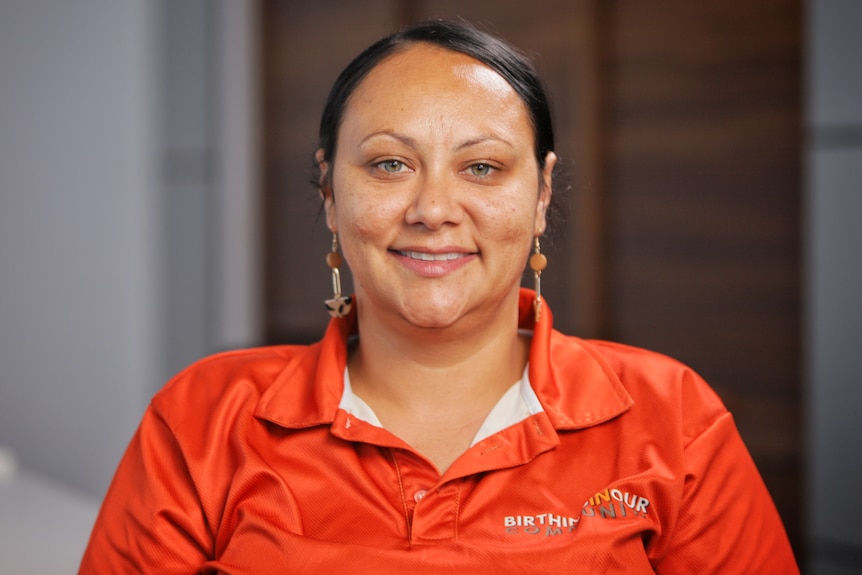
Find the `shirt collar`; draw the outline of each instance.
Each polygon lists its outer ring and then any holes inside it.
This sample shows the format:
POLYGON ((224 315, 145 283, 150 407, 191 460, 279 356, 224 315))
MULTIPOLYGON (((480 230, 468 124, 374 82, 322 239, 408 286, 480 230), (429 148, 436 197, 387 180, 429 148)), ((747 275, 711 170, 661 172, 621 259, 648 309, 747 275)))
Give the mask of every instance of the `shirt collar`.
POLYGON ((614 418, 629 409, 634 403, 617 375, 605 359, 586 341, 576 337, 564 335, 552 328, 553 316, 549 306, 543 301, 540 322, 534 322, 533 305, 535 294, 532 290, 522 289, 520 294, 519 311, 519 322, 522 329, 533 328, 534 334, 530 354, 530 380, 555 429, 579 429, 599 424, 614 418))
MULTIPOLYGON (((608 363, 586 342, 578 338, 564 335, 552 329, 553 318, 549 306, 544 302, 540 321, 535 323, 533 313, 534 291, 522 288, 519 303, 519 328, 533 331, 529 363, 529 379, 531 386, 554 428, 559 430, 584 428, 602 423, 624 413, 634 402, 608 363)), ((362 303, 355 300, 354 308, 347 317, 332 319, 321 342, 302 348, 286 347, 287 365, 263 395, 256 409, 257 416, 287 428, 300 428, 333 423, 344 393, 344 375, 347 359, 347 343, 350 336, 357 333, 356 307, 362 303)))

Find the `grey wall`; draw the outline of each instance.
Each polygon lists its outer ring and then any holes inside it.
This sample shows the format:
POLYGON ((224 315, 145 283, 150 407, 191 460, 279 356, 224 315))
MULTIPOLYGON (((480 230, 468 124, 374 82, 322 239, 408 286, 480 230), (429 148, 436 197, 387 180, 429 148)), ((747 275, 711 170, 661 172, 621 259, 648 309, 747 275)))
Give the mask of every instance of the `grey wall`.
POLYGON ((809 444, 808 449, 809 480, 808 509, 812 547, 810 573, 829 575, 862 572, 862 497, 858 494, 862 478, 862 417, 858 414, 862 399, 862 235, 862 41, 862 3, 857 0, 808 0, 808 113, 806 244, 808 257, 807 280, 807 303, 808 403, 809 444))
POLYGON ((256 78, 252 52, 252 2, 229 0, 161 0, 156 26, 160 37, 157 62, 158 86, 156 121, 160 127, 157 144, 158 192, 161 198, 160 218, 165 228, 162 240, 163 308, 159 310, 164 327, 159 349, 165 358, 158 385, 191 361, 215 351, 259 342, 257 282, 261 250, 257 243, 259 233, 255 176, 252 167, 255 163, 254 108, 256 78))
POLYGON ((253 49, 252 3, 221 0, 0 0, 0 445, 13 449, 24 466, 61 481, 95 497, 101 497, 150 397, 170 374, 198 357, 224 347, 255 343, 258 339, 256 198, 254 194, 253 49))
POLYGON ((156 248, 161 231, 155 216, 152 109, 153 99, 153 15, 150 3, 103 0, 56 1, 48 0, 3 0, 0 4, 0 443, 13 448, 24 464, 94 493, 102 490, 143 409, 158 363, 156 353, 158 318, 151 311, 161 306, 157 289, 156 248))

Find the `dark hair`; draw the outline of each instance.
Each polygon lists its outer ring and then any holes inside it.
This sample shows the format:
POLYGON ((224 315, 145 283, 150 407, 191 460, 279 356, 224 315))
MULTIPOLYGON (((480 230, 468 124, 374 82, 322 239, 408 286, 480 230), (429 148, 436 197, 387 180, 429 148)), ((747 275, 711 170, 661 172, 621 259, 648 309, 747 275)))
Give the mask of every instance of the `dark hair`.
POLYGON ((319 135, 319 146, 323 151, 323 160, 332 162, 336 151, 337 135, 346 105, 356 88, 372 69, 387 57, 414 43, 428 43, 472 57, 499 73, 512 87, 526 105, 534 129, 536 157, 540 168, 544 168, 546 155, 554 149, 554 136, 549 104, 540 80, 530 60, 518 51, 498 38, 465 24, 434 19, 416 24, 381 39, 370 46, 357 56, 339 75, 328 96, 321 120, 319 135))

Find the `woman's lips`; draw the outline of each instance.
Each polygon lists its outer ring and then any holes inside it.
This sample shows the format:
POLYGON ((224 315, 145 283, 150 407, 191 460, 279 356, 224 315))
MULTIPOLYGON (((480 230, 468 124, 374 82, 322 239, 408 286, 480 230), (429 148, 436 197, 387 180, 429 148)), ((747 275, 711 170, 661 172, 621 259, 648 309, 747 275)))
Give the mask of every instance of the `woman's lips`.
POLYGON ((412 250, 391 250, 404 267, 421 276, 431 278, 442 277, 451 273, 467 264, 477 256, 475 252, 453 251, 446 250, 435 252, 412 250))

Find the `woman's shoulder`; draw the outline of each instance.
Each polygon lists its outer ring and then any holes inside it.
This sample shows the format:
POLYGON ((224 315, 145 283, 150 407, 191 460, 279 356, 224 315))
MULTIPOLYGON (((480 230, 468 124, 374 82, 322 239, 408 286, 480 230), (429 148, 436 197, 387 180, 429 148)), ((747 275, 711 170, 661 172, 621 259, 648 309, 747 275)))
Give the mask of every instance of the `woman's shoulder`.
POLYGON ((701 379, 694 368, 680 359, 662 352, 619 342, 603 340, 582 340, 582 344, 591 348, 594 352, 602 357, 614 370, 620 377, 639 377, 666 383, 669 380, 687 380, 692 377, 696 379, 701 379))
POLYGON ((176 374, 153 398, 152 407, 164 415, 184 412, 193 409, 197 411, 215 410, 226 404, 238 405, 247 404, 252 410, 263 394, 278 380, 283 371, 316 361, 319 344, 307 345, 283 345, 248 348, 219 352, 196 361, 176 374))
POLYGON ((637 380, 651 386, 656 385, 662 389, 677 386, 709 387, 695 369, 677 358, 657 351, 622 343, 604 340, 573 338, 578 344, 586 349, 590 354, 604 362, 623 382, 637 380))
POLYGON ((682 433, 692 439, 729 412, 718 394, 695 369, 680 360, 665 354, 636 346, 601 340, 573 339, 604 365, 609 377, 616 377, 635 402, 631 411, 647 418, 672 418, 683 426, 682 433))

